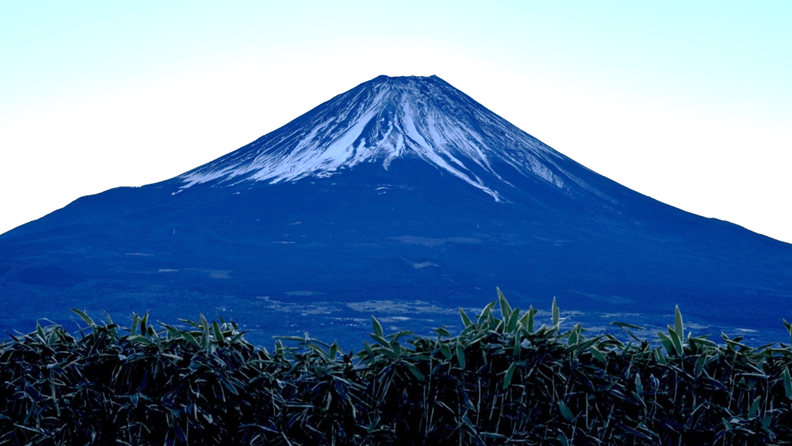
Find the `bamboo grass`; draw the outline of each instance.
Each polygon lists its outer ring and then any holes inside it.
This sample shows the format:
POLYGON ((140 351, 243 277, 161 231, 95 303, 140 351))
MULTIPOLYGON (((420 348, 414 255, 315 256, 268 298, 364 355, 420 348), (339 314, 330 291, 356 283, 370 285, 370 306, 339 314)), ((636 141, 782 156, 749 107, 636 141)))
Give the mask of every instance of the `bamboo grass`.
POLYGON ((87 326, 76 336, 57 325, 38 327, 31 334, 14 336, 0 345, 0 445, 111 444, 410 445, 517 445, 792 444, 792 349, 783 343, 754 348, 723 335, 723 346, 685 330, 680 309, 676 308, 674 323, 653 342, 642 340, 632 332, 643 328, 627 323, 614 323, 626 332, 624 340, 610 335, 589 336, 579 324, 565 331, 554 300, 549 325, 538 326, 534 307, 523 313, 512 307, 498 289, 498 298, 473 319, 460 309, 462 331, 453 337, 446 328, 435 329, 437 337, 417 337, 405 332, 387 333, 373 316, 371 339, 355 354, 308 336, 277 338, 272 352, 249 344, 236 323, 223 321, 182 321, 188 329, 150 322, 149 315, 134 315, 130 328, 123 328, 109 319, 99 324, 82 311, 74 311, 87 326))

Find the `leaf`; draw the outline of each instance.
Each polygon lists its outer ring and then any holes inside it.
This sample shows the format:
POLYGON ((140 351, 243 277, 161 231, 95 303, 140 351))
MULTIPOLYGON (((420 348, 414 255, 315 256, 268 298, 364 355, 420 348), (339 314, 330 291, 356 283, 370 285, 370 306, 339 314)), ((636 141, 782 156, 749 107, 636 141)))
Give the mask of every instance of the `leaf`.
POLYGON ((391 344, 390 342, 381 336, 378 335, 370 332, 369 336, 371 337, 384 347, 386 347, 390 348, 391 344))
POLYGON ((364 344, 364 348, 367 354, 368 354, 369 360, 372 360, 376 358, 376 356, 374 352, 369 343, 364 341, 363 344, 364 344))
POLYGON ((127 338, 129 342, 134 343, 138 343, 148 345, 154 345, 154 342, 153 342, 149 339, 143 336, 139 335, 132 335, 127 338))
POLYGON ((446 359, 451 359, 452 355, 451 351, 447 344, 443 343, 440 348, 441 352, 446 359))
POLYGON ((479 433, 480 438, 481 437, 494 439, 499 440, 509 440, 507 439, 509 438, 502 434, 491 432, 483 432, 479 433))
POLYGON ((669 326, 668 329, 669 333, 669 337, 678 356, 682 356, 684 352, 681 338, 677 332, 669 326))
POLYGON ((42 342, 46 342, 46 336, 43 330, 38 321, 36 323, 36 332, 42 342))
POLYGON ((496 303, 496 301, 492 301, 486 305, 479 315, 477 319, 477 323, 480 325, 486 320, 488 319, 491 314, 492 309, 496 303))
POLYGON ((790 377, 789 367, 785 367, 782 373, 783 380, 785 392, 787 399, 792 400, 792 380, 790 377))
POLYGON ((559 400, 558 403, 559 408, 560 412, 564 419, 570 422, 574 420, 574 416, 572 412, 569 408, 564 402, 559 400))
POLYGON ((134 313, 133 315, 133 319, 132 324, 130 330, 130 335, 135 335, 136 332, 139 324, 140 318, 138 314, 134 313))
POLYGON ((408 363, 408 369, 416 378, 419 382, 423 382, 425 380, 425 376, 415 365, 408 363))
POLYGON ((80 310, 76 309, 71 309, 72 312, 76 314, 90 327, 95 327, 96 325, 94 321, 84 312, 80 310))
POLYGON ((147 311, 144 315, 140 322, 140 331, 141 335, 146 336, 147 332, 148 332, 147 328, 147 324, 149 316, 149 312, 147 311))
POLYGON ((635 378, 635 382, 636 392, 640 398, 642 400, 643 400, 644 392, 643 386, 640 377, 640 375, 636 373, 635 378))
POLYGON ((224 344, 225 342, 225 337, 224 337, 219 325, 216 321, 213 321, 212 326, 214 332, 214 336, 217 342, 224 344))
POLYGON ((628 328, 638 330, 646 330, 646 328, 644 327, 628 323, 615 321, 610 323, 612 324, 611 325, 617 326, 621 328, 628 328))
POLYGON ((531 305, 530 308, 527 314, 527 323, 526 327, 529 333, 534 333, 535 318, 535 314, 539 311, 535 309, 531 305))
POLYGON ((554 329, 557 329, 559 325, 560 317, 560 311, 557 305, 556 299, 554 296, 552 306, 552 325, 554 329))
POLYGON ((456 354, 459 364, 460 368, 464 370, 466 366, 465 356, 463 347, 460 343, 456 343, 456 354))
POLYGON ((391 359, 398 359, 399 356, 392 348, 385 346, 380 348, 379 347, 378 351, 391 359))
POLYGON ((506 299, 500 288, 497 288, 498 299, 499 301, 502 318, 503 321, 507 321, 510 319, 512 312, 511 306, 506 299))
POLYGON ((180 332, 181 337, 188 341, 191 344, 196 348, 200 349, 202 347, 201 346, 197 341, 193 335, 186 331, 181 331, 183 332, 180 332))
POLYGON ((675 354, 675 348, 671 340, 667 335, 662 332, 658 332, 657 335, 661 343, 665 349, 667 355, 675 354))
POLYGON ((384 334, 382 326, 378 320, 372 315, 372 317, 371 315, 372 321, 373 329, 376 335, 380 337, 384 337, 384 334))
POLYGON ((515 362, 512 362, 506 372, 502 386, 503 390, 507 389, 511 383, 515 369, 515 362))
POLYGON ((592 346, 589 349, 589 351, 596 360, 603 364, 607 364, 607 360, 604 354, 597 349, 596 347, 592 346))
POLYGON ((459 309, 459 313, 463 323, 466 328, 472 325, 473 325, 473 321, 468 317, 464 310, 460 307, 459 309))
POLYGON ((512 351, 513 356, 516 358, 520 358, 521 354, 521 337, 519 334, 515 334, 514 339, 514 343, 512 351))
POLYGON ((705 365, 707 360, 707 356, 702 354, 696 361, 694 368, 694 372, 695 376, 699 376, 703 373, 705 365))
POLYGON ((678 304, 675 309, 675 323, 674 330, 680 339, 684 339, 684 329, 683 325, 682 316, 678 304))
POLYGON ((570 346, 574 346, 578 343, 579 339, 579 334, 580 324, 576 324, 574 328, 569 332, 568 345, 570 346))
POLYGON ((432 329, 438 334, 438 337, 450 337, 450 332, 446 329, 443 327, 439 328, 432 329))
POLYGON ((757 396, 754 400, 749 410, 748 417, 749 419, 757 416, 759 408, 761 401, 761 396, 757 396))
POLYGON ((518 325, 519 319, 519 308, 515 308, 512 312, 509 318, 505 328, 507 333, 514 333, 518 325))

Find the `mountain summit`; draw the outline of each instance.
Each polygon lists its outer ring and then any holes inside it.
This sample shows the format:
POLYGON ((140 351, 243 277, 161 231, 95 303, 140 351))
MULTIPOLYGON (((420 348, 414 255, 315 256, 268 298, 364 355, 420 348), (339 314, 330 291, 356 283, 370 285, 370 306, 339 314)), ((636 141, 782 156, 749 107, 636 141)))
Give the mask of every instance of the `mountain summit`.
POLYGON ((516 305, 541 307, 556 296, 572 321, 603 327, 623 317, 650 327, 664 327, 675 304, 680 304, 689 320, 703 332, 741 334, 756 340, 777 339, 782 327, 779 314, 792 298, 792 247, 727 222, 699 217, 648 198, 593 172, 517 128, 438 77, 378 77, 336 97, 244 147, 169 180, 138 188, 119 188, 83 198, 42 218, 0 236, 0 329, 30 329, 41 316, 67 324, 69 307, 121 317, 148 309, 162 321, 216 312, 241 323, 255 342, 269 344, 271 334, 310 334, 356 346, 368 330, 368 316, 375 313, 392 329, 409 329, 421 334, 441 323, 456 324, 456 307, 481 308, 499 285, 516 305))
POLYGON ((332 176, 363 163, 376 163, 386 170, 393 161, 400 158, 420 159, 500 200, 498 189, 510 185, 498 174, 498 168, 510 168, 522 175, 540 179, 561 188, 571 179, 556 162, 564 160, 558 153, 488 110, 438 77, 394 77, 380 76, 330 100, 294 121, 247 146, 181 176, 185 188, 219 179, 224 182, 244 180, 265 181, 272 183, 296 180, 310 176, 320 178, 332 176))

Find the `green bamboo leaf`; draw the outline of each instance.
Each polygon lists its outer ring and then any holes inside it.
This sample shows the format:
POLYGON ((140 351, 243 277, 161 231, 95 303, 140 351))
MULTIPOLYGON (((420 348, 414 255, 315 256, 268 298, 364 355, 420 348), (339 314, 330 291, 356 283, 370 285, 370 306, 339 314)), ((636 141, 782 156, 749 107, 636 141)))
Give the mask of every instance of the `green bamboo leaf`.
POLYGON ((477 323, 478 325, 482 325, 484 321, 488 319, 491 314, 492 309, 496 303, 496 301, 492 301, 484 307, 477 319, 477 323))
POLYGON ((384 334, 382 326, 378 320, 372 315, 372 317, 371 315, 372 321, 373 329, 376 335, 380 337, 384 337, 384 334))
POLYGON ((210 325, 204 315, 200 313, 200 322, 202 330, 202 335, 201 342, 203 349, 208 349, 210 342, 210 325))
POLYGON ((507 333, 515 333, 519 320, 519 308, 515 308, 511 313, 505 328, 507 333))
POLYGON ((554 329, 558 328, 559 327, 560 319, 560 311, 557 305, 557 302, 555 297, 553 298, 552 309, 552 324, 554 329))
POLYGON ((682 341, 680 337, 676 331, 668 325, 669 338, 673 345, 674 350, 676 351, 677 355, 682 356, 683 354, 683 350, 682 341))
POLYGON ((127 338, 129 342, 134 343, 136 343, 148 345, 155 345, 154 342, 147 338, 143 336, 139 335, 132 335, 127 338))
POLYGON ((503 390, 507 389, 511 383, 515 369, 515 362, 512 362, 506 372, 502 386, 503 390))
POLYGON ((678 304, 675 309, 675 323, 674 330, 680 339, 684 339, 684 330, 682 316, 678 304))
POLYGON ((589 349, 589 351, 596 360, 603 364, 607 364, 607 360, 604 354, 595 347, 591 346, 589 349))
POLYGON ((758 413, 759 407, 761 403, 761 396, 757 396, 754 400, 749 410, 748 417, 750 419, 756 417, 758 413))
POLYGON ((188 341, 191 344, 196 348, 200 349, 202 347, 201 346, 197 341, 193 335, 186 331, 181 331, 180 333, 181 337, 188 341))
POLYGON ((500 305, 500 309, 503 321, 508 321, 511 316, 512 312, 511 306, 506 299, 500 288, 497 288, 498 300, 500 305))
POLYGON ((378 348, 378 351, 391 359, 397 359, 400 357, 399 356, 392 348, 385 346, 378 348))
MULTIPOLYGON (((656 349, 652 350, 655 357, 655 359, 659 364, 663 365, 667 365, 667 361, 666 357, 667 356, 662 353, 661 349, 656 349)), ((666 348, 670 348, 670 340, 669 343, 669 347, 666 348)), ((667 352, 669 351, 668 349, 667 352)))
POLYGON ((530 308, 527 314, 528 318, 526 328, 527 326, 528 333, 534 334, 535 319, 535 315, 539 312, 535 309, 531 305, 530 308))
POLYGON ((451 359, 452 355, 451 350, 448 346, 447 344, 442 344, 440 348, 441 350, 441 352, 446 359, 451 359))
POLYGON ((438 337, 450 337, 450 332, 446 329, 443 327, 439 328, 432 329, 438 334, 438 337))
POLYGON ((225 343, 225 338, 220 327, 216 321, 213 321, 212 326, 214 333, 215 340, 220 343, 223 344, 225 343))
POLYGON ((248 331, 243 331, 238 333, 230 340, 230 344, 236 344, 247 332, 248 331))
POLYGON ((464 350, 461 344, 457 342, 456 347, 456 354, 460 368, 463 370, 465 369, 466 365, 464 350))
POLYGON ((225 377, 221 375, 220 374, 219 379, 222 385, 230 392, 234 395, 239 395, 239 393, 237 389, 230 380, 225 377))
POLYGON ((415 365, 408 363, 407 362, 409 371, 414 375, 419 382, 421 382, 425 381, 425 376, 415 365))
POLYGON ((274 336, 275 339, 281 340, 285 340, 299 342, 304 342, 305 338, 304 337, 292 336, 274 336))
POLYGON ((36 332, 39 337, 41 341, 46 343, 46 336, 41 326, 37 320, 36 325, 36 332))
POLYGON ((666 351, 666 354, 670 355, 676 353, 675 347, 669 336, 659 331, 657 334, 660 341, 666 351))
POLYGON ((640 375, 636 373, 635 378, 636 393, 639 396, 642 401, 644 396, 644 391, 642 383, 640 377, 640 375))
POLYGON ((790 372, 788 367, 785 367, 782 373, 783 381, 786 395, 787 399, 792 400, 792 380, 790 377, 790 372))
POLYGON ((364 348, 367 354, 368 354, 369 360, 373 360, 377 357, 376 356, 374 352, 369 343, 364 341, 363 344, 364 344, 364 348))
POLYGON ((611 325, 617 326, 621 328, 626 328, 638 330, 646 330, 646 328, 644 327, 628 323, 615 321, 610 323, 612 324, 611 325))
POLYGON ((384 347, 388 347, 389 348, 391 347, 391 343, 386 339, 381 336, 378 335, 370 332, 369 336, 371 337, 384 347))
POLYGON ((569 333, 568 342, 566 343, 570 346, 575 346, 578 342, 578 332, 579 324, 576 324, 573 328, 569 333))
POLYGON ((140 322, 140 334, 145 337, 148 332, 147 328, 147 324, 149 316, 149 312, 147 311, 144 315, 140 322))
POLYGON ((464 325, 466 328, 472 325, 473 325, 473 321, 468 317, 464 310, 460 307, 459 310, 460 316, 464 325))
POLYGON ((140 318, 138 314, 134 313, 133 315, 133 319, 130 331, 130 335, 135 335, 138 327, 139 326, 140 318))
POLYGON ((521 354, 521 337, 519 334, 515 334, 514 337, 514 343, 512 351, 513 356, 516 358, 520 358, 521 354))
POLYGON ((564 402, 559 400, 558 403, 559 408, 560 412, 564 419, 570 422, 574 420, 574 416, 572 412, 569 408, 564 402))
POLYGON ((762 422, 762 426, 765 431, 769 431, 769 429, 773 419, 773 415, 768 413, 763 418, 762 422))
POLYGON ((95 327, 96 325, 94 321, 84 312, 80 310, 76 309, 71 309, 72 312, 76 314, 90 327, 95 327))
POLYGON ((700 376, 704 372, 704 368, 706 364, 707 359, 706 355, 702 354, 696 361, 694 368, 694 373, 696 377, 700 376))

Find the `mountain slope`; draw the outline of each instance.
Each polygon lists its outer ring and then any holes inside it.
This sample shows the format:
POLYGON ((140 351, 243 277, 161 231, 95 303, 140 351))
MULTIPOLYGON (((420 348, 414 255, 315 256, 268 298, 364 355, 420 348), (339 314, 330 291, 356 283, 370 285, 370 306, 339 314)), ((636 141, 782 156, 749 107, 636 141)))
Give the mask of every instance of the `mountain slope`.
POLYGON ((602 325, 629 312, 642 323, 662 326, 676 303, 704 330, 781 328, 780 313, 792 297, 792 247, 725 222, 698 217, 655 201, 596 174, 521 131, 437 77, 392 78, 381 76, 338 96, 237 151, 164 182, 138 188, 120 188, 77 200, 63 209, 0 236, 0 287, 4 328, 30 325, 36 316, 65 320, 69 306, 121 315, 150 308, 158 318, 170 321, 199 312, 228 314, 247 326, 255 340, 267 343, 269 334, 301 333, 307 329, 323 338, 351 339, 364 331, 369 313, 381 314, 394 327, 422 330, 454 317, 456 306, 481 307, 498 285, 520 306, 539 305, 557 295, 572 319, 602 325))

